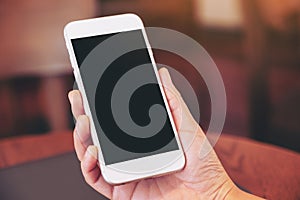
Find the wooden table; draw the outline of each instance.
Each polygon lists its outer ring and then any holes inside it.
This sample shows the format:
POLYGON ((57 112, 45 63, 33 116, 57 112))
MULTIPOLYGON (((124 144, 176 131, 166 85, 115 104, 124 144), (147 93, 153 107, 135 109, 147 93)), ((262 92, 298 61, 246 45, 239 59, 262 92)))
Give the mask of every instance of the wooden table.
MULTIPOLYGON (((233 180, 239 185, 257 195, 270 199, 291 199, 300 200, 300 154, 281 148, 230 135, 223 134, 220 138, 215 148, 225 168, 233 180)), ((28 136, 6 139, 0 141, 0 168, 4 168, 15 165, 31 161, 36 160, 74 151, 71 132, 67 131, 37 136, 28 136)))

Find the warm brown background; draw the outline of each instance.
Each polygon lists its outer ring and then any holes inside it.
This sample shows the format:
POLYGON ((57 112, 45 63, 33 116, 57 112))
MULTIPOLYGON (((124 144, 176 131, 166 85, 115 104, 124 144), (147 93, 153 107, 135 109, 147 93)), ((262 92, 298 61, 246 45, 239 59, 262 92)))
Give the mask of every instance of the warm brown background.
MULTIPOLYGON (((62 35, 62 27, 70 20, 129 12, 138 13, 143 19, 146 26, 160 26, 182 31, 195 39, 206 48, 216 62, 223 77, 226 89, 228 101, 228 111, 224 131, 231 134, 249 137, 300 151, 299 141, 300 137, 300 58, 300 34, 299 0, 289 0, 282 3, 278 0, 232 0, 221 3, 216 0, 167 0, 155 3, 149 0, 136 0, 124 1, 116 0, 96 1, 92 0, 86 1, 80 0, 46 1, 42 2, 35 0, 17 2, 5 0, 0 2, 0 33, 1 37, 0 60, 0 137, 6 137, 23 134, 40 134, 55 130, 64 130, 72 128, 73 122, 69 110, 66 94, 72 87, 73 79, 62 35)), ((210 113, 209 97, 202 80, 194 80, 193 85, 201 101, 200 106, 202 118, 201 122, 204 127, 208 124, 210 113)), ((156 53, 157 61, 163 60, 168 63, 173 61, 169 57, 156 53)), ((184 70, 185 66, 177 66, 184 70)))

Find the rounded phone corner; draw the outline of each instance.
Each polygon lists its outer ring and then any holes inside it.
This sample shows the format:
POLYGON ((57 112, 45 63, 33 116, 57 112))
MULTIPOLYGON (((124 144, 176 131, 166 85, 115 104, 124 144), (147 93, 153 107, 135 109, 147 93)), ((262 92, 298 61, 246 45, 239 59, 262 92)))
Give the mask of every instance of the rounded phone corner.
POLYGON ((127 15, 131 16, 140 20, 141 20, 141 17, 138 15, 134 13, 128 13, 127 15))
POLYGON ((102 174, 103 178, 105 181, 106 182, 111 185, 120 185, 124 183, 126 182, 124 182, 119 179, 120 180, 116 179, 113 179, 113 177, 108 175, 107 171, 106 173, 105 171, 107 170, 102 170, 102 174))
POLYGON ((63 31, 65 38, 68 38, 68 32, 69 32, 71 27, 73 23, 74 22, 69 22, 64 26, 63 31))
POLYGON ((144 26, 143 23, 143 21, 140 16, 134 13, 128 13, 124 14, 124 15, 130 18, 130 20, 134 21, 139 22, 140 25, 144 26))
POLYGON ((106 182, 109 184, 114 185, 116 184, 112 181, 111 180, 109 176, 106 175, 108 174, 103 171, 105 170, 102 170, 102 174, 103 178, 105 181, 106 182))
POLYGON ((179 164, 178 171, 179 171, 183 169, 184 169, 184 168, 186 164, 186 160, 185 155, 183 152, 181 157, 178 166, 179 164))

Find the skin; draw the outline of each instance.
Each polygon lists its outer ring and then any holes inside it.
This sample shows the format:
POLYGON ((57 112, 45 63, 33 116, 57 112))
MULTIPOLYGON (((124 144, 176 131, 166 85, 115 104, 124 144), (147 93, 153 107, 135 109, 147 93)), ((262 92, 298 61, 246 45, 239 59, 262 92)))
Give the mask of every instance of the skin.
POLYGON ((74 90, 69 93, 69 98, 71 105, 72 112, 77 122, 74 131, 74 145, 78 158, 81 162, 81 170, 86 182, 98 192, 111 199, 203 199, 207 200, 214 199, 261 199, 241 191, 234 184, 227 174, 213 149, 212 149, 204 156, 200 156, 200 151, 203 146, 203 143, 206 137, 201 128, 191 115, 180 94, 173 84, 170 76, 166 68, 161 68, 159 73, 162 83, 170 108, 179 136, 185 154, 186 162, 184 169, 178 172, 155 178, 150 178, 115 186, 106 183, 101 174, 101 170, 97 160, 97 147, 92 145, 89 123, 89 118, 85 115, 81 95, 78 90, 74 90))

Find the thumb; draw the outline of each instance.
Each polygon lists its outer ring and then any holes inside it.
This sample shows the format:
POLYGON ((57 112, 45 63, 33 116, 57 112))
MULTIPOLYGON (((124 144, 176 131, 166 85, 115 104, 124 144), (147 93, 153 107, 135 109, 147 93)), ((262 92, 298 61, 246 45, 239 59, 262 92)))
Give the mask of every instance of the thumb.
POLYGON ((179 92, 174 85, 167 69, 162 67, 159 71, 159 73, 165 93, 172 113, 177 130, 183 146, 185 149, 185 146, 190 146, 192 141, 196 134, 197 134, 202 131, 199 125, 194 119, 179 92))
POLYGON ((159 73, 162 83, 163 87, 168 89, 169 90, 178 97, 182 98, 181 97, 181 96, 179 92, 174 85, 169 72, 167 69, 168 68, 163 67, 159 69, 159 73))
POLYGON ((192 127, 195 128, 195 124, 197 124, 198 125, 191 114, 180 93, 176 88, 173 83, 170 75, 168 70, 164 67, 159 70, 159 73, 164 90, 171 110, 174 119, 176 124, 177 130, 179 131, 182 129, 188 129, 192 127))
POLYGON ((179 93, 173 84, 169 73, 167 69, 165 68, 161 68, 159 71, 159 73, 164 91, 170 108, 176 127, 178 131, 179 131, 182 120, 182 108, 180 98, 181 98, 179 93))

